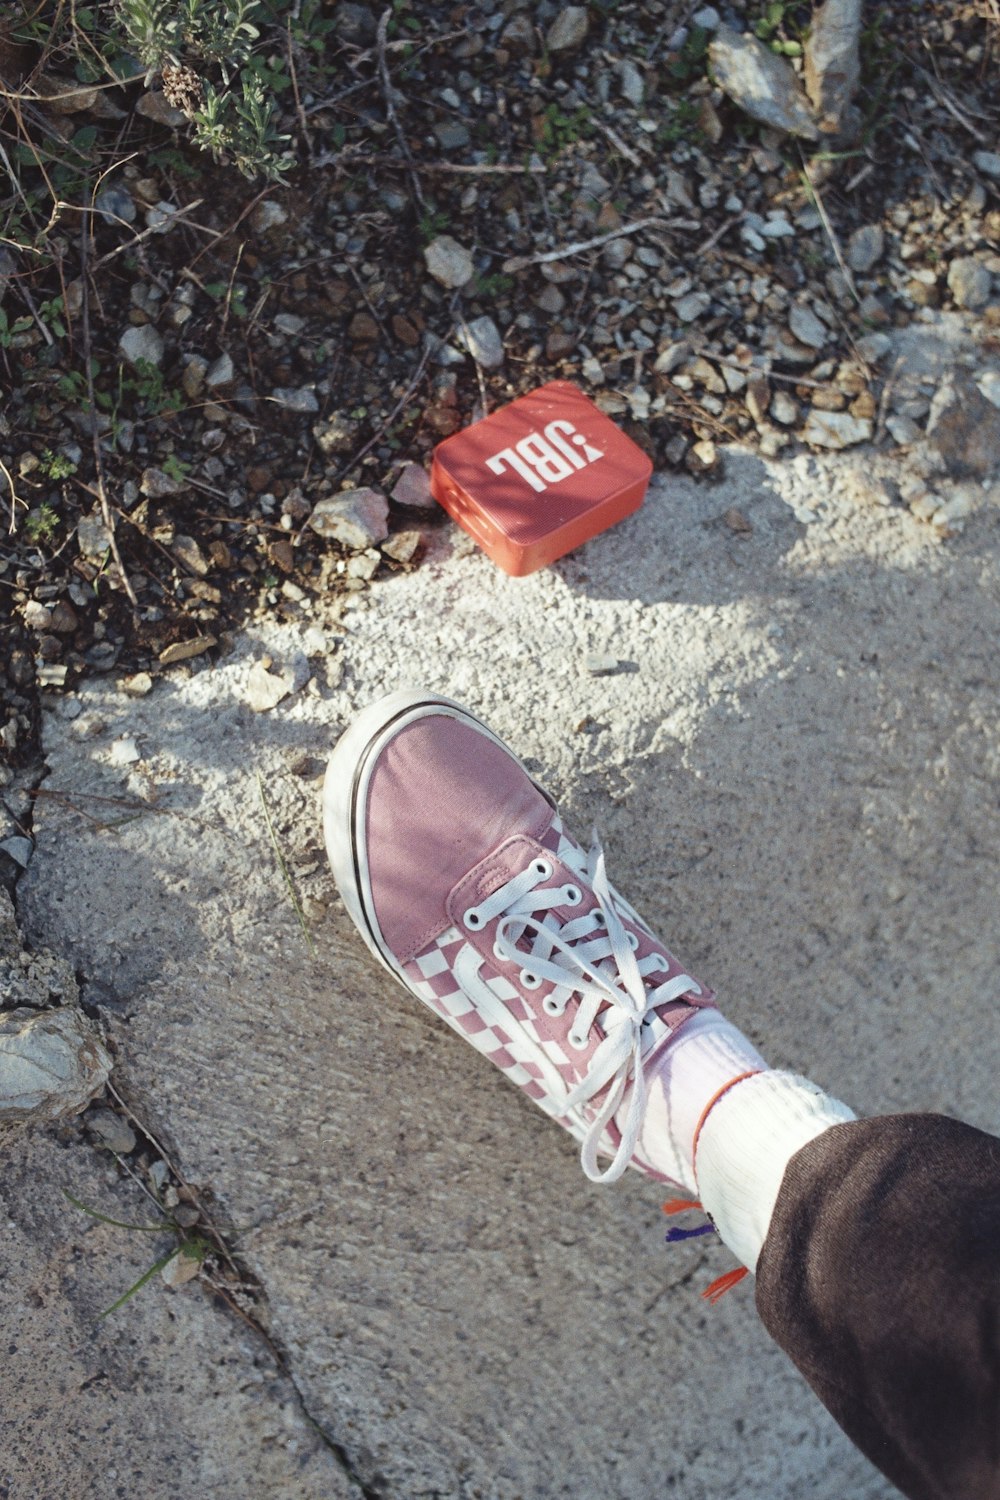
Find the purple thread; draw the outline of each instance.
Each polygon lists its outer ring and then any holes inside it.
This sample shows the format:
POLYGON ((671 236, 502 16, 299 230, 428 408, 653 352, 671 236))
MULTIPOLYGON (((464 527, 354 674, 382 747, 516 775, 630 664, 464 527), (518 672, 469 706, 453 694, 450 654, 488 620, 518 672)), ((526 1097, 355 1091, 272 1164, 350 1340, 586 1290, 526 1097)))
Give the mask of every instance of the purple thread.
POLYGON ((675 1227, 670 1229, 665 1236, 666 1243, 675 1243, 715 1232, 713 1224, 709 1223, 692 1229, 687 1229, 675 1227))

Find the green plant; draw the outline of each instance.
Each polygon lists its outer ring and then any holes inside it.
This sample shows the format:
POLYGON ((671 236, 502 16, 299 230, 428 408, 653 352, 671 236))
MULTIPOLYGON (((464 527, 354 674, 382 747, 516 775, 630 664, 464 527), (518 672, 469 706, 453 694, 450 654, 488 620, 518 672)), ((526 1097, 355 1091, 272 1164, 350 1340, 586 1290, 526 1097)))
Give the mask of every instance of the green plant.
POLYGON ((170 453, 162 461, 162 470, 171 479, 178 483, 182 482, 191 469, 193 465, 180 459, 174 454, 170 453))
POLYGON ((430 204, 418 221, 418 230, 423 241, 428 244, 448 228, 450 221, 449 215, 430 204))
POLYGON ((77 472, 78 465, 65 455, 54 453, 50 448, 44 448, 40 456, 40 466, 43 473, 51 480, 58 481, 69 477, 77 472))
POLYGON ((808 7, 804 7, 800 0, 768 0, 764 13, 754 24, 753 29, 756 36, 767 44, 774 52, 791 57, 802 56, 802 44, 808 31, 809 18, 808 7))
POLYGON ((27 540, 34 545, 40 545, 51 541, 57 532, 60 523, 58 514, 50 503, 44 501, 40 506, 30 511, 25 518, 23 525, 23 533, 27 540))
POLYGON ((187 116, 195 143, 219 160, 232 162, 244 175, 278 178, 293 162, 285 147, 288 139, 276 128, 274 96, 292 83, 282 59, 263 59, 255 50, 262 37, 258 22, 266 19, 261 0, 225 0, 221 4, 208 0, 116 0, 117 16, 126 40, 147 69, 147 76, 159 73, 167 101, 187 116))
POLYGON ((655 140, 662 147, 671 147, 681 141, 693 142, 698 139, 700 132, 698 121, 698 106, 694 101, 684 96, 675 99, 670 106, 669 117, 663 120, 657 129, 655 140))
POLYGON ((537 144, 542 154, 550 157, 556 155, 567 146, 593 133, 590 111, 585 105, 579 106, 572 114, 568 114, 556 103, 551 103, 535 121, 534 128, 537 144))
POLYGON ((195 1263, 193 1274, 197 1276, 213 1248, 211 1242, 202 1235, 182 1225, 166 1209, 161 1209, 164 1218, 161 1223, 153 1225, 136 1224, 118 1220, 103 1214, 85 1204, 64 1188, 64 1195, 76 1207, 96 1221, 134 1233, 148 1233, 160 1235, 169 1232, 176 1236, 178 1241, 173 1248, 162 1255, 113 1303, 98 1316, 101 1320, 119 1309, 157 1274, 179 1258, 195 1263))
POLYGON ((679 52, 674 55, 669 66, 669 72, 672 78, 680 83, 686 83, 704 74, 710 34, 706 29, 693 24, 679 52))

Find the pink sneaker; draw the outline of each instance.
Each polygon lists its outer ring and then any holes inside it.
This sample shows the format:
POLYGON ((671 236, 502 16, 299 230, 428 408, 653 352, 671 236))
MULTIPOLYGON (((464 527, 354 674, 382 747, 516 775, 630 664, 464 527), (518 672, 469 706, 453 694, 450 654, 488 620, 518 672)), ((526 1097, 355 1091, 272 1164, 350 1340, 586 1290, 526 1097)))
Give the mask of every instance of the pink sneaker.
POLYGON ((552 802, 498 738, 466 709, 437 695, 406 690, 391 694, 362 712, 338 742, 329 763, 324 788, 324 833, 340 894, 371 951, 410 991, 490 1059, 537 1104, 582 1141, 582 1169, 592 1181, 614 1181, 630 1165, 661 1178, 635 1151, 645 1103, 644 1072, 696 1008, 712 1004, 712 994, 688 975, 608 881, 599 844, 586 854, 564 828, 552 802), (598 1152, 613 1157, 603 1173, 597 1165, 598 1152))

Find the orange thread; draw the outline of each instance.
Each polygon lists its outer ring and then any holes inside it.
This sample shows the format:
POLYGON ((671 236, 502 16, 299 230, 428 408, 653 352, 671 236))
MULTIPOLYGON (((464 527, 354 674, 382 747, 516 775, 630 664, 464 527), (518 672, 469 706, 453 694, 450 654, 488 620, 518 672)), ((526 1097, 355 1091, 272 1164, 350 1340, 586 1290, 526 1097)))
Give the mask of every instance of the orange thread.
POLYGON ((694 1169, 701 1131, 711 1111, 726 1093, 738 1083, 763 1072, 763 1069, 751 1069, 731 1079, 714 1094, 704 1109, 699 1120, 694 1136, 692 1148, 692 1165, 694 1169))
POLYGON ((711 1283, 701 1294, 702 1298, 714 1305, 730 1290, 745 1278, 750 1273, 746 1267, 739 1267, 724 1274, 711 1283))
POLYGON ((662 1205, 662 1211, 669 1215, 676 1214, 690 1210, 696 1210, 703 1211, 703 1206, 698 1200, 677 1198, 669 1200, 662 1205))

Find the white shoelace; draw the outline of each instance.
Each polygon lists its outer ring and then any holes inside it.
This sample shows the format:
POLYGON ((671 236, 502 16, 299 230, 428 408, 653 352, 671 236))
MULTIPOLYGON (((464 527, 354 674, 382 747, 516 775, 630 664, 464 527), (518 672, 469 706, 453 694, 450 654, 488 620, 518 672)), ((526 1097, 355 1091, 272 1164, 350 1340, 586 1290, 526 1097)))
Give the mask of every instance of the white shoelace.
POLYGON ((666 955, 653 953, 638 961, 633 948, 634 938, 624 926, 612 898, 602 850, 596 836, 585 869, 599 905, 593 911, 561 923, 551 908, 579 905, 583 898, 580 888, 571 884, 544 888, 544 882, 553 876, 552 862, 539 857, 480 904, 464 913, 465 926, 477 931, 499 917, 494 948, 497 958, 521 964, 521 984, 531 991, 550 981, 554 986, 541 1005, 548 1015, 560 1016, 574 995, 579 997, 577 1013, 569 1035, 570 1046, 585 1050, 595 1020, 604 1034, 585 1076, 564 1100, 567 1114, 610 1084, 606 1100, 585 1133, 581 1153, 582 1169, 590 1181, 610 1183, 621 1177, 635 1149, 646 1104, 643 1023, 656 1008, 689 993, 701 994, 700 986, 688 974, 680 974, 651 989, 646 987, 643 976, 667 969, 666 955), (596 1161, 601 1136, 621 1105, 631 1076, 633 1085, 619 1144, 611 1164, 602 1172, 596 1161), (519 948, 516 943, 531 929, 535 935, 530 949, 519 948))

